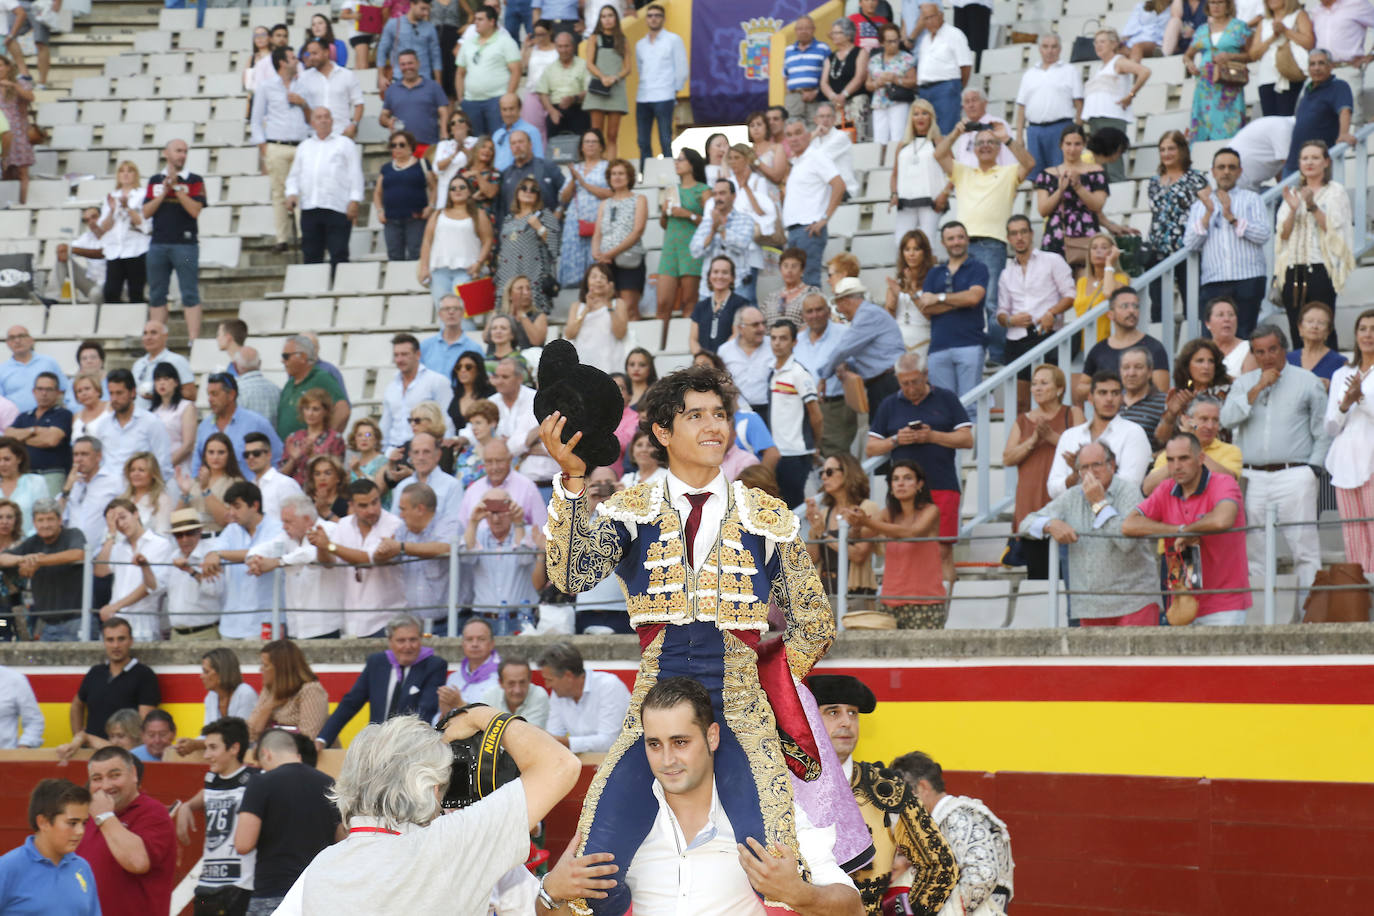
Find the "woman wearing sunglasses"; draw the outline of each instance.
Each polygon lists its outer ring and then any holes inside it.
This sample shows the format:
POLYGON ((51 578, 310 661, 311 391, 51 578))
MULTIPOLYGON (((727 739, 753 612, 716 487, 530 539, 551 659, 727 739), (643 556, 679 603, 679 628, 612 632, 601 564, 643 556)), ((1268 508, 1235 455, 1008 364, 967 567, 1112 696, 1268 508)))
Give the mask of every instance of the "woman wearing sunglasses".
POLYGON ((383 225, 388 260, 415 260, 419 258, 425 224, 431 213, 430 201, 436 182, 435 175, 426 162, 415 155, 416 139, 409 131, 395 131, 389 138, 390 161, 383 164, 374 191, 372 205, 383 225))

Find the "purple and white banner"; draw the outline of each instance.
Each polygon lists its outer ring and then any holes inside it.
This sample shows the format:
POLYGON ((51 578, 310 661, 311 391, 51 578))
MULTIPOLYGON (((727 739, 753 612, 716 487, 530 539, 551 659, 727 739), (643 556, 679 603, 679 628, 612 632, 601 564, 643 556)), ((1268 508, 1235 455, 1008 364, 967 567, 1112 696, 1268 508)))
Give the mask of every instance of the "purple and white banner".
POLYGON ((800 0, 698 0, 693 4, 690 76, 691 105, 696 124, 742 124, 750 112, 766 108, 768 104, 770 42, 774 32, 809 10, 812 6, 800 0))

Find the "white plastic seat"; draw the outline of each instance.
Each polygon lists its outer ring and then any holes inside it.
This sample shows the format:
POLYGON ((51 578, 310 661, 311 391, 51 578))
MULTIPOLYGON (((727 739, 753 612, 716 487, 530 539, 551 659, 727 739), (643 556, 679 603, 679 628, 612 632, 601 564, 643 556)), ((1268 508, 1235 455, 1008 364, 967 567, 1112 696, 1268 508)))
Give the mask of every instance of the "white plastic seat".
POLYGON ((199 244, 199 263, 201 267, 226 267, 231 268, 238 267, 241 255, 241 239, 235 237, 209 238, 201 237, 199 244))
MULTIPOLYGON (((198 374, 214 371, 224 366, 226 361, 223 352, 218 350, 216 340, 209 338, 197 338, 191 342, 191 350, 189 359, 192 369, 198 374)), ((202 386, 202 392, 206 389, 202 386)))
POLYGON ((206 9, 203 24, 204 30, 221 31, 239 28, 242 22, 242 10, 236 7, 206 9))
POLYGON ((392 364, 391 334, 377 334, 355 333, 348 335, 345 365, 351 367, 384 367, 392 364))
POLYGON ((45 329, 46 309, 43 305, 6 305, 4 309, 5 315, 5 325, 10 326, 23 326, 35 337, 43 337, 45 329))
POLYGON ((30 182, 27 199, 27 206, 34 208, 64 204, 68 201, 70 194, 70 185, 64 180, 36 180, 30 182))
POLYGON ((417 262, 413 261, 390 261, 387 265, 385 280, 382 289, 387 292, 418 292, 423 290, 418 281, 417 262))
POLYGON ((69 125, 78 123, 80 112, 78 104, 57 102, 43 105, 42 112, 43 120, 50 126, 69 125))
POLYGON ((153 133, 153 145, 159 149, 165 147, 172 139, 183 139, 190 145, 194 138, 195 124, 191 122, 176 122, 166 121, 154 124, 153 133))
POLYGON ((171 34, 160 30, 146 29, 134 33, 133 51, 138 55, 164 53, 171 49, 171 34))
MULTIPOLYGON (((1041 580, 1027 580, 1020 581, 1016 594, 1015 603, 1009 628, 1017 629, 1053 628, 1058 626, 1058 619, 1049 595, 1048 582, 1041 580)), ((1059 597, 1060 608, 1064 607, 1066 597, 1062 593, 1059 597)))
POLYGON ((648 349, 652 352, 657 350, 662 333, 663 323, 656 319, 644 319, 646 320, 630 321, 629 326, 629 336, 626 341, 626 347, 640 346, 648 349))
POLYGON ((346 262, 336 266, 332 289, 337 294, 356 294, 374 291, 380 289, 380 262, 346 262))
MULTIPOLYGON (((154 75, 143 74, 124 77, 115 80, 115 97, 126 99, 144 99, 156 96, 156 80, 154 75)), ((108 91, 100 95, 107 95, 108 91)))
MULTIPOLYGON (((217 37, 214 31, 206 29, 199 29, 189 32, 183 32, 178 36, 177 51, 190 52, 193 66, 198 55, 213 51, 216 47, 217 37)), ((227 54, 224 61, 227 65, 227 54)))
POLYGON ((867 174, 865 184, 864 198, 868 200, 875 200, 886 201, 890 199, 891 177, 891 169, 872 169, 867 174))
POLYGON ((207 74, 202 77, 202 85, 198 95, 215 98, 225 98, 232 97, 242 100, 244 93, 241 73, 235 72, 229 73, 207 74))
POLYGON ((238 317, 246 323, 253 333, 276 332, 282 328, 284 310, 281 301, 261 300, 245 300, 239 304, 238 317))
POLYGON ((367 395, 369 369, 365 367, 350 367, 339 369, 343 380, 345 392, 349 397, 352 404, 356 405, 369 399, 367 395))
MULTIPOLYGON (((981 55, 981 72, 985 74, 1004 73, 1019 73, 1023 70, 1025 65, 1027 45, 1017 44, 999 48, 990 48, 983 51, 981 55)), ((1065 42, 1071 45, 1072 39, 1067 37, 1067 32, 1065 42)))
POLYGON ((40 239, 62 238, 69 239, 77 235, 76 230, 80 223, 80 210, 63 207, 54 207, 38 210, 33 235, 40 239))
POLYGON ((852 166, 857 175, 881 166, 882 146, 876 142, 855 143, 852 147, 852 166))
POLYGON ((55 304, 48 309, 47 332, 48 336, 60 336, 64 338, 89 338, 95 334, 98 306, 91 304, 55 304))
POLYGON ((256 147, 220 147, 216 153, 215 173, 226 176, 253 175, 260 174, 258 165, 259 157, 256 147))
MULTIPOLYGON (((338 299, 334 325, 338 329, 377 330, 391 327, 395 322, 384 324, 383 317, 386 301, 383 296, 351 296, 338 299)), ((339 268, 346 266, 340 263, 339 268)))
POLYGON ((328 296, 330 265, 326 263, 319 264, 291 264, 287 266, 283 287, 280 295, 305 297, 328 296))
POLYGON ((334 300, 327 298, 296 298, 288 301, 283 328, 289 332, 301 332, 333 327, 334 300))
POLYGON ((267 205, 257 206, 246 206, 239 203, 238 208, 239 221, 236 233, 244 238, 274 234, 275 230, 274 214, 271 207, 267 205))
POLYGON ((138 336, 141 331, 148 307, 143 304, 106 303, 100 306, 96 335, 100 337, 125 337, 138 336))
POLYGON ((232 207, 226 206, 208 206, 203 208, 198 220, 198 231, 200 235, 214 237, 231 235, 231 222, 233 215, 232 207))
MULTIPOLYGON (((689 352, 690 348, 689 340, 694 328, 691 318, 676 317, 670 319, 667 336, 662 350, 666 353, 682 353, 689 352)), ((662 372, 660 367, 660 376, 662 372)))
POLYGON ((69 97, 76 100, 108 98, 110 90, 110 80, 102 75, 93 77, 75 77, 72 81, 69 97))
POLYGON ((253 175, 237 176, 230 177, 228 188, 225 198, 225 202, 247 204, 262 204, 270 199, 270 177, 258 174, 253 175))
POLYGON ((242 146, 247 140, 244 122, 240 121, 209 121, 204 124, 203 144, 208 147, 242 146))
POLYGON ((81 175, 105 175, 110 172, 108 151, 101 149, 90 150, 70 151, 66 153, 64 172, 81 175))
POLYGON ((386 326, 394 328, 408 328, 414 331, 430 331, 435 325, 433 301, 429 293, 421 294, 390 296, 387 300, 387 313, 386 326))
POLYGON ((186 74, 188 55, 184 53, 172 51, 152 56, 148 59, 147 72, 149 76, 158 76, 181 77, 186 74))
POLYGON ((226 72, 234 69, 231 59, 231 53, 227 50, 215 50, 211 48, 195 54, 191 61, 191 73, 195 75, 208 75, 226 72))
POLYGON ((211 104, 209 100, 198 98, 185 98, 172 101, 165 116, 168 120, 176 122, 195 122, 210 121, 211 104))
MULTIPOLYGON (((147 124, 155 124, 168 119, 167 104, 159 99, 140 99, 130 101, 123 104, 122 118, 116 111, 116 117, 105 120, 101 123, 109 123, 117 121, 137 122, 147 124)), ((89 116, 92 106, 88 105, 85 111, 89 116)), ((186 118, 174 120, 192 120, 186 118)), ((118 102, 113 105, 118 106, 118 102)))
POLYGON ((130 122, 111 122, 104 125, 101 142, 102 147, 109 149, 136 148, 144 145, 144 138, 146 125, 140 122, 130 122))
POLYGON ((854 236, 858 231, 860 212, 858 205, 842 205, 837 209, 827 227, 831 234, 846 237, 854 236))
POLYGON ((220 121, 225 120, 243 119, 247 110, 247 102, 246 97, 206 98, 212 105, 210 120, 220 121))
POLYGON ((1008 600, 1012 583, 1006 579, 991 579, 983 580, 962 578, 955 581, 945 629, 993 629, 1005 627, 1009 619, 1008 600))
POLYGON ((197 27, 196 21, 198 12, 194 9, 161 9, 159 13, 159 30, 171 32, 194 31, 197 27))
POLYGON ((0 239, 20 239, 30 237, 31 217, 31 211, 24 209, 13 209, 9 210, 0 210, 0 239))
POLYGON ((93 126, 89 124, 64 124, 54 126, 51 131, 51 136, 48 146, 57 150, 76 150, 88 148, 93 144, 93 126))

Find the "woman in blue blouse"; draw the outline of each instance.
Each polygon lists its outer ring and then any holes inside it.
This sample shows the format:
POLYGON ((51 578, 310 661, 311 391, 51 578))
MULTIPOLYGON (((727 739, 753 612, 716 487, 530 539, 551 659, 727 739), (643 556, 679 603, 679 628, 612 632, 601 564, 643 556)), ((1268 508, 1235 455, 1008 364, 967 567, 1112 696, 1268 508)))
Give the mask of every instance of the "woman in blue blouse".
POLYGON ((1298 328, 1302 340, 1294 342, 1296 347, 1286 355, 1288 363, 1312 371, 1329 390, 1332 377, 1337 370, 1346 364, 1345 356, 1328 346, 1327 342, 1333 326, 1333 311, 1328 304, 1317 301, 1309 301, 1302 308, 1299 315, 1298 328))

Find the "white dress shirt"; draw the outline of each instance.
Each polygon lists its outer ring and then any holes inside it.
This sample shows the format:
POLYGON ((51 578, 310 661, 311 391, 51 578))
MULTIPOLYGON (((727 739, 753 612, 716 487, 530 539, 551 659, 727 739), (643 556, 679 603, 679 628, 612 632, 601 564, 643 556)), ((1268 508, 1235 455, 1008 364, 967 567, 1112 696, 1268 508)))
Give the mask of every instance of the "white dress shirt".
POLYGON ((0 664, 0 749, 37 748, 43 746, 45 721, 33 690, 26 676, 12 668, 0 664))
MULTIPOLYGON (((1117 467, 1116 475, 1128 479, 1138 485, 1148 473, 1152 455, 1148 440, 1142 427, 1119 414, 1111 419, 1097 441, 1107 444, 1115 454, 1117 467)), ((1090 430, 1092 420, 1065 430, 1061 436, 1048 477, 1047 488, 1051 498, 1058 496, 1067 490, 1065 482, 1071 471, 1063 457, 1064 453, 1074 453, 1093 441, 1090 430)))
POLYGON ((522 386, 514 406, 507 406, 504 399, 499 394, 491 399, 496 403, 500 415, 497 434, 505 437, 512 456, 519 459, 519 470, 526 477, 535 482, 551 480, 561 472, 557 462, 546 454, 529 454, 530 447, 527 443, 528 435, 540 425, 534 414, 534 389, 522 386))
POLYGON ((283 83, 279 75, 275 72, 268 78, 258 83, 254 89, 250 117, 250 142, 256 145, 268 142, 288 142, 297 143, 305 139, 309 132, 307 119, 302 109, 288 101, 288 95, 293 93, 304 97, 311 108, 316 107, 324 101, 311 95, 299 76, 294 78, 288 86, 283 83))
POLYGON ((157 586, 144 597, 120 610, 117 615, 130 622, 134 642, 160 641, 162 631, 161 612, 169 567, 161 564, 170 563, 179 552, 171 540, 146 529, 135 546, 131 547, 126 537, 118 536, 109 556, 113 576, 111 590, 112 601, 122 599, 144 584, 143 569, 132 562, 135 554, 142 554, 149 563, 157 586))
POLYGON ((836 177, 842 177, 836 165, 825 153, 814 139, 798 158, 794 160, 787 181, 788 194, 783 202, 783 225, 785 229, 795 225, 809 225, 826 216, 831 196, 830 180, 836 177))
POLYGON ((1025 108, 1026 122, 1032 124, 1050 123, 1074 117, 1076 113, 1073 102, 1083 98, 1083 83, 1079 67, 1060 61, 1046 68, 1042 65, 1030 68, 1023 74, 1015 101, 1025 108))
POLYGON ((820 150, 836 167, 845 185, 846 190, 852 198, 858 198, 861 190, 853 165, 853 142, 846 132, 833 128, 816 138, 811 143, 819 145, 820 150))
MULTIPOLYGON (((705 826, 689 841, 668 805, 661 785, 656 778, 651 787, 658 804, 658 814, 650 831, 634 855, 625 876, 636 916, 749 916, 766 912, 739 862, 738 839, 721 804, 713 781, 710 812, 705 826)), ((794 804, 799 853, 810 869, 814 886, 842 885, 854 888, 853 880, 840 869, 833 856, 834 827, 815 828, 800 807, 794 804)))
MULTIPOLYGON (((352 569, 345 578, 344 608, 348 611, 345 630, 348 637, 367 636, 380 630, 397 611, 405 607, 405 592, 403 572, 399 565, 389 564, 380 566, 352 569)), ((350 515, 338 523, 334 539, 338 545, 366 552, 370 558, 384 538, 395 536, 403 523, 398 516, 383 510, 378 521, 364 538, 359 528, 356 516, 350 515)))
MULTIPOLYGON (((307 541, 296 541, 283 531, 274 538, 250 549, 248 554, 280 559, 284 566, 284 597, 288 635, 296 639, 310 638, 344 629, 345 582, 352 574, 346 567, 317 565, 318 549, 307 541)), ((330 539, 336 541, 338 523, 318 519, 315 527, 323 528, 330 539)))
POLYGON ((361 203, 364 195, 364 183, 360 148, 351 138, 336 134, 322 140, 316 135, 311 135, 300 144, 285 183, 285 195, 298 197, 301 210, 326 209, 346 214, 349 202, 361 203))
POLYGON ((928 31, 923 31, 918 41, 916 51, 920 86, 962 78, 961 67, 972 67, 974 59, 965 35, 947 20, 933 35, 928 31))
POLYGON ((1333 486, 1348 489, 1359 489, 1374 476, 1374 373, 1365 374, 1359 383, 1364 396, 1346 412, 1341 412, 1340 407, 1351 378, 1360 372, 1357 368, 1345 366, 1333 373, 1325 418, 1326 430, 1332 441, 1326 455, 1325 465, 1331 476, 1333 486))
POLYGON ((333 119, 332 134, 337 136, 352 123, 355 106, 364 104, 364 96, 357 78, 351 69, 335 63, 327 77, 318 70, 309 71, 316 73, 323 82, 323 106, 329 108, 333 119))
POLYGON ((630 701, 629 690, 619 678, 609 673, 585 668, 585 678, 581 699, 575 700, 554 695, 550 697, 547 731, 554 736, 568 736, 570 750, 576 753, 598 753, 607 751, 620 733, 630 701))
MULTIPOLYGON (((201 627, 219 623, 225 580, 223 576, 197 581, 195 577, 177 567, 166 567, 166 585, 169 625, 173 627, 201 627)), ((186 560, 198 568, 209 550, 210 541, 201 539, 186 560)), ((178 548, 173 558, 183 555, 178 548)))
POLYGON ((739 345, 737 337, 732 337, 719 347, 718 354, 724 362, 741 394, 750 405, 767 407, 769 400, 768 378, 775 362, 771 347, 765 339, 749 354, 739 345))
POLYGON ((160 419, 149 412, 135 409, 130 414, 127 422, 121 423, 113 410, 106 412, 88 427, 87 434, 101 440, 103 452, 102 464, 116 474, 121 474, 125 462, 134 454, 141 451, 151 452, 157 459, 164 481, 171 482, 175 480, 170 460, 170 445, 166 428, 160 419))
MULTIPOLYGON (((94 247, 102 249, 107 259, 119 259, 136 258, 146 253, 149 247, 152 224, 152 219, 142 219, 136 227, 129 214, 134 207, 141 208, 145 194, 144 188, 137 187, 129 189, 115 190, 110 193, 118 206, 128 200, 129 210, 119 206, 115 209, 111 209, 108 196, 101 204, 100 220, 102 224, 113 213, 114 218, 113 225, 100 239, 97 245, 82 244, 80 237, 73 243, 73 247, 94 247)), ((100 274, 104 277, 104 264, 100 263, 100 274)), ((88 276, 92 272, 88 266, 88 276)))
POLYGON ((303 493, 302 487, 292 478, 280 473, 275 467, 269 467, 267 471, 258 477, 255 482, 262 495, 261 512, 266 517, 279 520, 281 503, 284 498, 293 495, 303 493))
POLYGON ((121 494, 125 486, 121 476, 107 464, 102 464, 93 478, 88 482, 78 475, 67 498, 63 518, 64 526, 78 528, 84 533, 87 545, 99 545, 104 538, 107 531, 105 510, 109 502, 121 494))
POLYGON ((635 52, 639 80, 636 98, 636 102, 655 102, 675 99, 678 92, 685 89, 688 77, 688 62, 683 41, 677 34, 661 29, 655 38, 652 32, 636 41, 635 52))
POLYGON ((448 408, 453 395, 453 390, 448 379, 420 363, 409 385, 405 384, 399 370, 395 374, 384 393, 381 424, 385 448, 399 447, 410 440, 412 434, 408 422, 411 410, 417 405, 425 401, 437 401, 444 418, 446 436, 454 436, 452 422, 448 415, 448 408))

